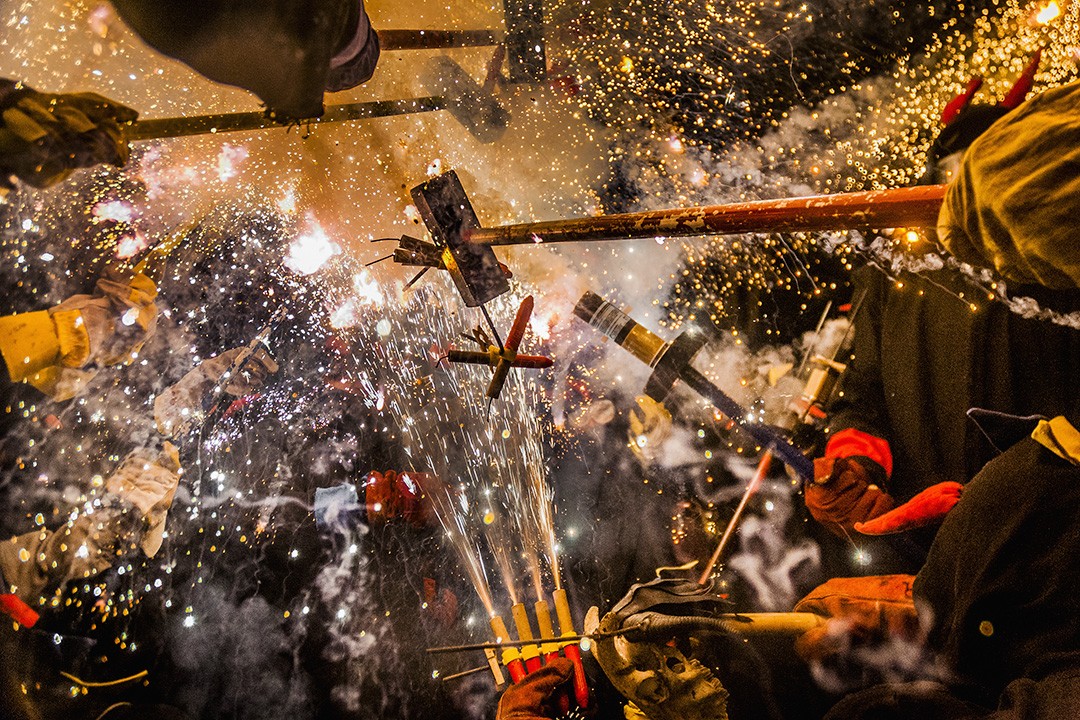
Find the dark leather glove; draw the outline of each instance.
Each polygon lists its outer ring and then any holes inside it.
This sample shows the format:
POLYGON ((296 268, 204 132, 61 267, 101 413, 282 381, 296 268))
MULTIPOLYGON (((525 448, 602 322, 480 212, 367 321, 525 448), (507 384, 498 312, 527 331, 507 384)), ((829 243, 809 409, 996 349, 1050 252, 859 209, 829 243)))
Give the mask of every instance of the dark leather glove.
POLYGON ((828 618, 826 623, 806 632, 795 641, 795 649, 806 662, 825 662, 834 661, 853 648, 887 641, 892 638, 915 640, 919 635, 918 619, 912 597, 913 575, 886 575, 878 576, 831 579, 814 590, 796 604, 795 611, 814 613, 828 618))
POLYGON ((571 661, 563 657, 557 657, 540 669, 526 675, 522 681, 508 688, 501 697, 497 711, 496 720, 546 720, 555 716, 559 712, 548 706, 552 695, 556 688, 569 680, 575 670, 571 661))
POLYGON ((136 111, 94 93, 55 94, 43 93, 4 80, 0 104, 0 186, 10 187, 9 176, 13 175, 34 187, 43 188, 58 183, 76 169, 103 163, 122 166, 128 158, 128 144, 121 126, 136 119, 136 111))
POLYGON ((842 537, 852 530, 855 523, 868 521, 892 509, 895 503, 892 497, 883 489, 886 478, 885 472, 881 465, 867 457, 853 456, 844 458, 824 457, 814 461, 815 481, 807 485, 804 494, 805 504, 815 519, 836 534, 842 537))

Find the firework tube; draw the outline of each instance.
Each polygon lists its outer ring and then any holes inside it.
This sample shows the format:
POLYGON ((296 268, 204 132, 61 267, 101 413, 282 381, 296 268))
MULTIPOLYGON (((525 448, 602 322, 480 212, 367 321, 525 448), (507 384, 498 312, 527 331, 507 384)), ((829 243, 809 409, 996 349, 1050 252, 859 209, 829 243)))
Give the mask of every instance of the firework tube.
POLYGON ((449 350, 447 354, 447 361, 454 363, 461 363, 497 366, 501 360, 508 360, 513 367, 521 367, 535 369, 542 369, 550 367, 554 364, 553 359, 543 356, 519 354, 510 351, 500 352, 498 348, 492 347, 487 352, 479 351, 449 350))
MULTIPOLYGON (((502 664, 506 667, 511 678, 512 683, 516 684, 524 678, 527 672, 519 650, 513 647, 507 647, 502 650, 502 664)), ((497 642, 501 643, 510 639, 510 635, 501 616, 495 615, 490 620, 490 625, 494 633, 497 642)))
MULTIPOLYGON (((525 605, 519 602, 511 606, 511 613, 518 633, 519 641, 531 641, 535 639, 525 605)), ((521 654, 528 672, 534 672, 542 666, 540 655, 540 647, 535 644, 521 646, 521 654)))
MULTIPOLYGON (((537 619, 539 633, 542 640, 554 640, 555 635, 550 608, 542 596, 534 605, 534 609, 537 619)), ((559 655, 560 649, 559 642, 546 642, 541 644, 541 651, 544 657, 545 664, 551 663, 559 655)), ((570 709, 569 696, 565 691, 560 689, 555 696, 555 702, 560 711, 560 715, 566 715, 570 709)))
POLYGON ((542 643, 541 647, 541 651, 544 655, 546 661, 549 661, 559 654, 560 647, 558 642, 554 642, 555 638, 554 628, 549 606, 542 597, 535 603, 534 608, 536 614, 540 638, 551 642, 542 643))
POLYGON ((762 447, 769 449, 805 481, 813 479, 813 464, 805 455, 781 434, 765 424, 746 422, 747 412, 733 399, 689 364, 693 354, 679 354, 678 358, 670 350, 680 342, 667 343, 632 319, 615 306, 594 293, 587 291, 575 306, 575 315, 618 344, 640 360, 655 369, 654 376, 663 371, 676 377, 730 418, 738 423, 762 447))
MULTIPOLYGON (((563 649, 564 654, 574 665, 573 685, 575 698, 579 706, 584 709, 589 706, 589 692, 587 678, 584 671, 580 648, 575 640, 564 644, 563 649)), ((553 591, 553 599, 559 624, 560 634, 564 637, 576 637, 567 596, 565 589, 560 588, 553 591)))

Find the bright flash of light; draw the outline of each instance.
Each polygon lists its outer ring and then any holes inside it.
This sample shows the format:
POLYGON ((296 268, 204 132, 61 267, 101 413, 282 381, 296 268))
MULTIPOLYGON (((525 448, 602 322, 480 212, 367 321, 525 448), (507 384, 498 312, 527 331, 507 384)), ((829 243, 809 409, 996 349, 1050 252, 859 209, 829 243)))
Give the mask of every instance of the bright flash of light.
POLYGON ((298 237, 289 245, 289 252, 284 262, 289 269, 302 275, 310 275, 321 269, 329 260, 340 252, 340 247, 329 238, 326 232, 319 223, 309 216, 308 221, 309 229, 298 237))
POLYGON ((116 255, 117 259, 125 259, 133 257, 141 251, 148 247, 149 244, 146 238, 142 233, 137 232, 133 235, 127 235, 120 238, 117 244, 116 255))
POLYGON ((290 215, 297 211, 297 198, 295 188, 290 187, 284 191, 282 195, 276 202, 277 209, 283 214, 290 215))
POLYGON ((134 219, 135 213, 134 207, 130 202, 122 200, 110 200, 97 203, 94 207, 92 211, 95 222, 112 221, 117 222, 130 223, 134 219))
POLYGON ((238 166, 248 157, 249 153, 245 147, 226 144, 222 146, 217 159, 217 175, 219 181, 224 182, 236 176, 239 171, 238 166))
POLYGON ((1048 3, 1041 5, 1035 17, 1036 24, 1045 25, 1060 16, 1061 12, 1060 6, 1055 0, 1051 0, 1048 3))

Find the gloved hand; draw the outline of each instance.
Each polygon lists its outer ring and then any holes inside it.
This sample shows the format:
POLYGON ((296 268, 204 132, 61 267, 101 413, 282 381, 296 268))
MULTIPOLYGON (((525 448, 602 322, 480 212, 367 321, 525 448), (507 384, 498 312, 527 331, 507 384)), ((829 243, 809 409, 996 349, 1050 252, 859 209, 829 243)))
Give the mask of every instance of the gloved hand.
POLYGON ((129 360, 153 333, 156 325, 157 308, 154 302, 158 291, 152 280, 139 273, 129 279, 109 269, 97 284, 94 295, 75 295, 49 310, 27 313, 0 318, 0 347, 12 381, 27 381, 57 400, 69 399, 93 376, 93 369, 79 369, 116 364, 129 360))
POLYGON ((433 508, 427 494, 439 480, 432 474, 407 471, 399 473, 391 469, 383 473, 372 471, 364 481, 366 517, 369 523, 375 525, 381 525, 398 518, 403 519, 415 528, 422 528, 431 524, 434 519, 433 508))
POLYGON ((180 465, 177 449, 166 441, 160 453, 155 454, 142 450, 131 453, 105 482, 106 491, 131 504, 138 510, 145 523, 138 544, 148 557, 154 557, 161 545, 168 511, 172 504, 179 481, 180 465))
POLYGON ((557 711, 546 706, 556 688, 570 679, 574 671, 574 667, 571 661, 563 657, 557 657, 540 669, 526 675, 522 681, 509 687, 503 694, 498 705, 496 720, 543 720, 557 716, 557 711))
POLYGON ((11 175, 35 187, 44 188, 62 181, 76 169, 103 163, 122 166, 129 157, 128 144, 120 125, 136 120, 138 112, 94 93, 59 94, 41 93, 8 80, 0 83, 0 187, 11 188, 11 175))
POLYGON ((819 458, 814 461, 815 481, 807 484, 804 493, 804 500, 812 516, 835 534, 843 537, 852 530, 855 523, 867 521, 892 509, 894 502, 892 497, 883 490, 886 474, 881 465, 867 457, 852 456, 840 458, 829 457, 819 458))
POLYGON ((152 558, 160 547, 168 508, 171 504, 178 484, 179 460, 176 448, 167 442, 159 454, 137 451, 128 456, 104 483, 104 490, 137 508, 140 517, 135 521, 122 508, 106 507, 91 513, 83 512, 53 532, 44 528, 0 542, 0 572, 5 586, 0 591, 12 593, 32 609, 41 607, 47 595, 71 581, 91 577, 109 568, 127 543, 136 538, 146 554, 152 558))
POLYGON ((632 451, 639 460, 648 465, 655 461, 659 455, 662 447, 672 433, 672 416, 663 404, 645 395, 640 395, 635 398, 640 413, 632 408, 629 413, 628 439, 632 451))
POLYGON ((828 618, 826 623, 803 634, 795 642, 795 650, 806 662, 826 662, 837 659, 852 648, 882 642, 892 638, 900 638, 911 641, 919 637, 918 619, 912 597, 913 575, 886 575, 849 578, 834 578, 816 588, 795 605, 795 612, 811 612, 828 618))
MULTIPOLYGON (((210 394, 241 353, 246 352, 247 348, 235 348, 208 359, 190 371, 179 381, 162 392, 154 401, 154 415, 159 432, 168 437, 191 417, 201 417, 204 411, 204 403, 210 399, 210 394)), ((265 381, 268 376, 277 372, 279 366, 264 348, 258 345, 233 375, 227 379, 223 391, 234 399, 252 395, 265 381)))
POLYGON ((91 363, 100 366, 114 365, 130 360, 133 354, 138 352, 156 328, 157 307, 154 301, 157 294, 156 284, 146 276, 140 273, 129 279, 111 269, 97 282, 95 295, 74 295, 48 311, 56 324, 61 350, 61 365, 65 367, 83 367, 91 363))
POLYGON ((856 522, 853 527, 857 532, 867 535, 881 535, 898 533, 942 522, 945 516, 959 501, 963 491, 963 485, 953 481, 945 481, 934 485, 924 490, 905 503, 867 522, 856 522))
POLYGON ((0 570, 5 586, 2 591, 12 593, 32 609, 41 607, 47 596, 72 580, 80 580, 98 574, 112 565, 121 547, 121 541, 128 531, 125 519, 119 510, 108 508, 90 514, 84 513, 54 531, 43 528, 0 542, 0 570))

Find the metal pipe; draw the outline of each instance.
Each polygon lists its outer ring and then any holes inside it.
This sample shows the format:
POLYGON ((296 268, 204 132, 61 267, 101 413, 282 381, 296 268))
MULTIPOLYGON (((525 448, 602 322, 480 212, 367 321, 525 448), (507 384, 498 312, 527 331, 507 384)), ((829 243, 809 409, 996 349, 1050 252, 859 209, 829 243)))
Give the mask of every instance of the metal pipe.
POLYGON ((744 410, 729 396, 693 367, 686 367, 679 373, 679 377, 687 386, 706 399, 715 407, 734 421, 764 448, 770 450, 799 476, 802 481, 807 482, 813 479, 813 462, 785 437, 773 427, 757 422, 748 421, 744 410))
POLYGON ((770 612, 723 615, 716 617, 688 616, 671 616, 648 611, 637 625, 625 629, 628 635, 638 631, 647 637, 655 637, 691 631, 713 631, 747 636, 764 635, 798 635, 824 624, 827 619, 820 615, 804 612, 770 612))
MULTIPOLYGON (((650 637, 672 632, 696 629, 713 630, 743 635, 786 634, 798 634, 826 623, 826 618, 820 615, 804 612, 762 612, 758 613, 733 613, 710 617, 688 616, 668 616, 657 613, 645 613, 646 617, 640 623, 611 632, 586 634, 560 638, 560 641, 589 639, 593 641, 620 635, 635 637, 643 635, 650 637)), ((505 651, 509 647, 520 647, 535 640, 496 643, 482 643, 426 648, 428 654, 448 654, 489 649, 501 649, 505 651)))
POLYGON ((487 46, 495 46, 504 40, 504 33, 500 31, 486 30, 435 30, 392 29, 377 31, 381 50, 386 51, 429 49, 442 49, 487 46))
POLYGON ((708 584, 711 576, 750 498, 755 494, 767 475, 771 465, 773 454, 772 449, 766 449, 762 455, 756 470, 728 524, 715 550, 698 580, 698 584, 703 586, 708 584))
POLYGON ((947 186, 935 185, 882 190, 682 208, 472 229, 466 232, 470 242, 489 245, 509 245, 686 237, 761 232, 827 231, 878 227, 934 227, 947 186))
POLYGON ((436 111, 445 108, 445 100, 439 95, 406 99, 351 103, 328 106, 320 117, 301 119, 281 118, 262 112, 246 112, 138 120, 122 126, 128 141, 136 141, 180 137, 195 135, 258 130, 276 128, 285 128, 296 125, 313 125, 436 111))

